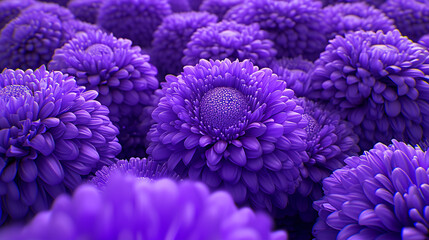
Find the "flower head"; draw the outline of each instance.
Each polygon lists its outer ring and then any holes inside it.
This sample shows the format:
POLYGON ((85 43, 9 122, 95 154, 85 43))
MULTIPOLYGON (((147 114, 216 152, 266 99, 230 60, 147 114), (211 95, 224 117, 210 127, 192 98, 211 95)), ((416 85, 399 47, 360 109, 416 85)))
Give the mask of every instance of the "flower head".
POLYGON ((387 16, 395 21, 395 24, 402 34, 407 37, 414 41, 416 41, 422 36, 429 32, 429 0, 387 0, 384 4, 379 7, 387 16))
POLYGON ((418 143, 423 136, 429 136, 429 85, 427 81, 429 70, 426 66, 429 64, 429 52, 420 45, 412 42, 396 30, 386 33, 379 31, 375 33, 360 31, 336 37, 326 48, 319 60, 315 62, 316 68, 312 76, 311 90, 308 96, 318 100, 323 100, 333 105, 343 114, 345 118, 356 126, 356 131, 360 138, 360 145, 363 150, 369 149, 377 140, 386 143, 394 138, 411 143, 418 143))
POLYGON ((99 9, 100 8, 103 1, 104 0, 70 0, 68 4, 68 9, 74 14, 77 19, 90 23, 95 24, 97 20, 99 9))
POLYGON ((278 75, 280 79, 286 82, 288 88, 292 89, 297 97, 301 97, 305 96, 308 92, 311 82, 310 76, 314 68, 313 62, 308 61, 300 57, 295 58, 286 58, 278 59, 274 60, 270 66, 274 73, 278 75))
POLYGON ((376 239, 427 239, 429 230, 428 217, 429 200, 427 192, 429 184, 429 165, 427 152, 423 151, 418 147, 413 147, 404 143, 393 140, 393 144, 389 146, 378 143, 369 151, 360 156, 350 157, 345 160, 347 165, 334 173, 323 181, 325 196, 320 200, 314 203, 315 208, 319 213, 320 218, 313 229, 313 233, 317 239, 349 239, 353 238, 376 239))
POLYGON ((217 18, 215 15, 204 12, 189 12, 187 13, 175 13, 164 18, 162 24, 157 29, 154 34, 154 38, 152 44, 151 56, 154 63, 157 67, 159 71, 160 78, 163 79, 166 74, 179 74, 183 66, 181 62, 183 55, 183 51, 186 47, 186 45, 190 40, 192 35, 197 29, 208 26, 211 23, 217 22, 217 18))
POLYGON ((98 92, 92 91, 86 91, 84 87, 78 87, 73 77, 67 77, 59 72, 48 72, 43 65, 40 69, 27 71, 6 69, 0 75, 0 185, 2 190, 0 194, 2 201, 3 220, 8 216, 13 219, 20 219, 27 215, 47 208, 52 199, 66 190, 72 190, 82 182, 82 177, 101 166, 112 163, 112 159, 120 152, 121 148, 116 138, 118 130, 107 117, 108 109, 95 100, 98 92))
POLYGON ((288 1, 266 0, 250 0, 234 7, 227 12, 224 18, 226 20, 233 20, 242 24, 247 24, 258 23, 261 29, 268 32, 268 38, 274 42, 278 57, 286 57, 293 58, 301 55, 306 58, 311 60, 317 58, 319 54, 323 49, 326 44, 326 38, 323 31, 324 27, 321 4, 319 1, 307 0, 294 0, 288 1))
POLYGON ((182 74, 176 77, 171 75, 166 76, 167 83, 162 86, 164 95, 152 115, 156 123, 152 127, 148 135, 151 142, 147 151, 155 161, 167 162, 169 169, 173 169, 183 177, 201 180, 214 189, 222 188, 230 192, 238 204, 249 202, 253 207, 264 209, 285 208, 287 204, 287 195, 294 192, 300 180, 299 169, 308 157, 304 151, 306 146, 304 140, 306 123, 302 118, 303 109, 296 104, 292 90, 286 88, 284 82, 277 79, 270 69, 266 68, 260 70, 248 60, 242 62, 226 60, 222 61, 202 60, 195 66, 186 66, 182 74))
POLYGON ((139 148, 143 148, 146 134, 152 122, 150 116, 144 108, 153 108, 158 98, 154 94, 154 90, 158 88, 159 84, 156 78, 157 71, 155 67, 149 63, 150 56, 141 54, 140 46, 132 46, 132 42, 127 39, 117 39, 111 34, 100 31, 79 32, 75 38, 66 43, 62 48, 56 50, 52 60, 49 64, 49 69, 61 71, 70 75, 75 76, 77 84, 99 92, 97 100, 108 107, 110 111, 109 118, 118 126, 121 131, 119 139, 126 153, 130 155, 141 154, 136 152, 139 148))
POLYGON ((9 22, 20 14, 21 10, 27 7, 35 2, 35 0, 6 0, 0 2, 0 29, 1 29, 9 22))
POLYGON ((171 14, 172 12, 171 8, 167 0, 159 0, 155 1, 151 0, 105 0, 100 8, 97 23, 106 30, 113 33, 115 37, 127 38, 131 40, 134 45, 138 45, 143 48, 150 48, 153 37, 153 34, 158 26, 161 24, 163 18, 171 14))
POLYGON ((185 65, 196 65, 200 59, 222 60, 227 58, 233 61, 236 59, 242 61, 249 58, 255 65, 262 67, 267 67, 275 57, 276 53, 273 42, 269 40, 266 32, 261 30, 257 24, 246 25, 237 23, 233 21, 222 21, 197 30, 192 36, 185 50, 183 51, 184 55, 181 62, 185 65))
POLYGON ((287 240, 287 234, 283 231, 271 232, 272 221, 267 214, 254 212, 248 208, 237 209, 230 195, 225 192, 218 192, 210 193, 207 187, 201 183, 186 181, 177 183, 168 179, 164 179, 153 182, 143 181, 131 176, 116 176, 112 181, 107 184, 105 190, 101 191, 94 186, 86 184, 79 187, 72 196, 63 195, 57 198, 51 209, 37 215, 29 224, 24 227, 3 232, 0 237, 13 240, 30 238, 36 240, 44 240, 65 239, 70 240, 79 239, 110 240, 127 238, 132 239, 151 239, 155 240, 168 239, 199 239, 203 240, 216 239, 250 239, 287 240))
POLYGON ((203 0, 200 6, 199 10, 202 11, 206 11, 213 14, 218 15, 219 19, 223 19, 223 17, 228 10, 235 6, 240 4, 244 2, 244 0, 203 0))
POLYGON ((69 21, 74 19, 74 16, 72 12, 67 8, 57 5, 59 4, 53 3, 35 2, 35 3, 24 9, 23 9, 22 13, 25 14, 32 12, 41 12, 53 15, 58 18, 61 22, 69 21))
POLYGON ((394 21, 386 16, 383 12, 375 7, 362 2, 358 2, 354 3, 339 3, 334 5, 328 6, 323 9, 323 13, 326 24, 325 28, 328 39, 332 39, 337 35, 343 35, 348 32, 352 32, 360 30, 377 32, 375 31, 381 30, 386 33, 386 32, 395 30, 394 21))

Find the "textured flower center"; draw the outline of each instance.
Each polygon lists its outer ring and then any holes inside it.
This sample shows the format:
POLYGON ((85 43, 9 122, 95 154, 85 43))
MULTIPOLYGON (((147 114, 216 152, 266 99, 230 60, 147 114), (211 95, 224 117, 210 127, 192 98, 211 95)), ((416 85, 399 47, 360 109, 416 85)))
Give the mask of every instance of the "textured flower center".
POLYGON ((232 30, 225 30, 220 33, 220 34, 222 37, 229 38, 238 38, 240 35, 240 33, 236 31, 232 30))
POLYGON ((89 54, 93 59, 98 60, 107 59, 113 56, 113 52, 111 48, 108 46, 104 44, 97 43, 90 46, 84 51, 89 54))
POLYGON ((399 52, 398 48, 392 45, 386 44, 375 44, 377 45, 373 45, 370 47, 370 51, 374 52, 378 52, 382 54, 398 54, 399 52))
POLYGON ((205 125, 209 125, 215 128, 222 129, 230 127, 238 123, 245 115, 247 108, 247 102, 245 96, 239 91, 233 88, 227 87, 218 87, 209 91, 202 97, 201 104, 201 114, 202 120, 205 125))
POLYGON ((318 123, 311 115, 307 114, 303 114, 303 118, 307 120, 308 124, 307 125, 304 129, 306 130, 307 136, 307 140, 312 140, 317 134, 319 130, 319 125, 318 123))
POLYGON ((31 90, 26 86, 22 85, 8 85, 1 89, 0 90, 0 97, 3 99, 8 100, 12 97, 18 98, 24 96, 28 93, 28 94, 32 94, 31 90))

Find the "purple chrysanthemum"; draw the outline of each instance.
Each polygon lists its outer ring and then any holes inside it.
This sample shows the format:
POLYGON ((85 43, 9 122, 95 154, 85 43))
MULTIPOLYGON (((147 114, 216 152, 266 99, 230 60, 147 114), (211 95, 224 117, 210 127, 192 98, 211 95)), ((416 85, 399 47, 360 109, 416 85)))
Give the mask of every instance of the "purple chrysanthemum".
POLYGON ((323 105, 304 98, 298 98, 296 101, 299 106, 303 107, 304 111, 303 117, 307 120, 308 124, 305 129, 307 133, 307 137, 306 142, 307 146, 306 150, 309 156, 309 161, 303 163, 305 167, 302 171, 302 175, 309 177, 303 178, 297 191, 291 198, 290 204, 288 207, 288 214, 294 212, 298 212, 304 220, 309 221, 314 220, 316 214, 312 207, 313 201, 319 199, 323 196, 322 192, 322 180, 327 177, 335 170, 344 167, 344 159, 350 156, 357 156, 360 151, 358 144, 359 138, 353 131, 352 124, 342 120, 340 114, 328 106, 323 105))
POLYGON ((333 5, 339 3, 351 3, 364 2, 370 5, 373 5, 377 7, 384 3, 387 0, 321 0, 324 6, 329 5, 333 5))
POLYGON ((168 0, 169 4, 171 8, 172 12, 187 12, 191 11, 191 7, 188 0, 168 0))
POLYGON ((35 3, 24 9, 23 8, 22 14, 26 14, 32 12, 40 12, 47 13, 53 15, 59 19, 60 21, 64 22, 75 19, 75 18, 72 12, 68 9, 64 7, 57 5, 59 4, 51 3, 35 2, 35 3))
POLYGON ((343 35, 348 32, 352 32, 360 30, 377 32, 375 31, 381 30, 386 33, 386 32, 395 30, 394 21, 386 16, 382 11, 374 7, 363 2, 359 2, 355 3, 340 3, 330 6, 328 6, 323 9, 323 13, 326 24, 325 28, 328 39, 332 39, 337 35, 343 35))
POLYGON ((153 182, 140 180, 130 176, 117 176, 108 183, 105 190, 101 191, 92 185, 82 185, 75 191, 72 197, 65 195, 58 197, 50 210, 38 214, 29 224, 24 227, 4 231, 0 236, 6 239, 14 240, 23 239, 46 240, 63 239, 68 240, 83 239, 104 240, 127 239, 149 239, 153 240, 170 239, 198 239, 203 240, 220 239, 231 240, 235 239, 262 240, 287 240, 287 234, 283 231, 271 232, 272 221, 266 213, 256 213, 248 208, 237 209, 230 195, 225 192, 218 192, 210 193, 207 187, 201 183, 186 181, 177 183, 168 179, 164 179, 153 182))
POLYGON ((175 172, 168 169, 166 163, 160 164, 152 160, 149 160, 145 158, 131 158, 128 160, 119 160, 114 164, 109 166, 105 166, 101 169, 97 171, 93 177, 88 182, 95 185, 100 189, 104 189, 106 185, 117 174, 125 174, 133 176, 139 178, 143 178, 149 180, 155 180, 163 178, 168 178, 178 180, 179 176, 175 172))
POLYGON ((313 62, 308 61, 300 57, 295 58, 286 58, 278 59, 274 60, 270 66, 274 73, 278 75, 280 79, 286 82, 288 88, 292 89, 297 97, 304 97, 308 92, 310 85, 310 78, 311 74, 314 69, 314 65, 313 62))
POLYGON ((279 81, 269 68, 265 68, 260 70, 248 60, 241 62, 227 59, 223 61, 202 60, 195 66, 186 66, 180 76, 167 75, 163 89, 164 95, 152 115, 156 122, 148 134, 148 138, 152 141, 147 151, 155 161, 168 162, 168 166, 185 178, 200 179, 214 189, 222 188, 230 192, 238 204, 249 202, 253 207, 262 209, 285 208, 287 204, 287 195, 294 192, 300 181, 299 169, 308 157, 304 150, 306 146, 304 141, 306 121, 302 119, 303 109, 296 104, 292 90, 286 88, 284 81, 279 81))
POLYGON ((407 37, 414 41, 416 41, 422 36, 429 33, 429 0, 387 0, 380 8, 387 16, 395 21, 395 24, 402 34, 407 37))
POLYGON ((222 60, 227 58, 233 61, 237 59, 241 61, 249 59, 256 65, 260 67, 267 67, 276 56, 276 51, 271 40, 268 39, 267 33, 259 28, 258 24, 253 24, 249 25, 239 24, 233 21, 222 21, 197 30, 192 36, 186 48, 183 52, 184 56, 182 59, 182 65, 194 65, 198 63, 200 59, 222 60))
POLYGON ((163 18, 171 14, 172 12, 171 8, 167 0, 105 0, 100 8, 97 23, 106 30, 113 33, 117 37, 129 38, 135 45, 139 45, 143 48, 150 48, 153 37, 153 34, 158 26, 161 24, 163 18))
POLYGON ((0 2, 0 29, 1 29, 8 23, 13 19, 18 16, 22 9, 26 8, 27 7, 35 2, 35 0, 5 0, 0 2))
POLYGON ((235 6, 240 4, 244 2, 244 0, 203 0, 199 8, 200 11, 206 11, 213 14, 218 15, 219 19, 223 19, 223 17, 228 10, 235 6))
POLYGON ((95 24, 97 20, 99 10, 103 1, 104 0, 71 0, 68 4, 68 9, 74 14, 77 19, 90 23, 95 24))
POLYGON ((132 46, 132 42, 127 39, 117 39, 111 34, 105 33, 99 30, 79 33, 61 48, 57 49, 49 65, 49 70, 57 70, 75 77, 78 85, 83 85, 100 93, 96 99, 111 110, 109 116, 114 124, 118 126, 120 130, 119 140, 123 147, 125 155, 120 157, 141 156, 144 152, 144 141, 146 137, 146 133, 152 123, 150 115, 144 108, 153 108, 157 103, 158 98, 154 94, 154 90, 158 88, 159 84, 156 78, 157 69, 149 63, 150 56, 141 54, 140 46, 132 46))
POLYGON ((311 90, 308 96, 313 99, 327 101, 339 109, 346 119, 356 125, 356 132, 360 138, 360 145, 363 150, 367 150, 376 142, 388 143, 393 138, 412 143, 418 143, 423 136, 429 136, 429 85, 427 81, 429 77, 429 52, 421 46, 402 36, 398 30, 386 33, 379 31, 375 33, 360 31, 348 34, 344 37, 338 36, 332 40, 315 64, 316 68, 312 76, 311 90))
POLYGON ((60 72, 47 72, 43 66, 35 71, 29 70, 25 71, 6 69, 0 75, 0 193, 3 213, 1 217, 3 221, 9 216, 13 219, 20 219, 27 215, 47 208, 52 199, 66 190, 74 189, 82 180, 81 178, 102 165, 110 164, 112 160, 121 149, 116 137, 119 132, 107 116, 108 109, 95 100, 98 92, 92 91, 86 91, 84 87, 77 86, 74 78, 65 76, 60 72))
POLYGON ((266 0, 250 0, 234 7, 227 12, 224 18, 226 20, 234 20, 239 23, 245 24, 258 23, 262 29, 268 32, 269 39, 273 41, 278 52, 278 57, 287 57, 292 58, 301 55, 306 58, 311 60, 316 59, 327 43, 324 31, 325 27, 322 14, 321 4, 319 1, 307 0, 292 0, 288 1, 266 0))
POLYGON ((429 33, 425 35, 420 38, 418 42, 420 44, 427 48, 429 51, 429 33))
POLYGON ((154 38, 152 44, 152 49, 151 54, 153 62, 157 67, 159 71, 159 78, 164 79, 165 74, 179 74, 183 66, 181 62, 183 55, 183 51, 186 47, 186 45, 190 40, 192 35, 197 29, 208 26, 211 23, 217 22, 217 18, 215 15, 204 12, 191 12, 187 13, 176 13, 164 18, 162 24, 157 29, 154 34, 154 38))
POLYGON ((347 165, 334 173, 323 181, 325 195, 324 199, 314 202, 315 209, 319 211, 320 218, 313 228, 313 233, 317 239, 427 239, 429 235, 429 173, 428 152, 423 151, 418 147, 414 148, 404 143, 393 140, 393 145, 387 146, 379 143, 371 150, 358 157, 350 157, 345 160, 347 165))

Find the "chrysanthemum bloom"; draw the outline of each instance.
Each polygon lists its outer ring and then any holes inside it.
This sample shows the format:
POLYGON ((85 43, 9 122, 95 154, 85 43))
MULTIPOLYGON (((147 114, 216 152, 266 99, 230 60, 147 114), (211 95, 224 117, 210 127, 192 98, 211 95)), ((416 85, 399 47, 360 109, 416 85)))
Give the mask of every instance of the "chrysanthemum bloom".
POLYGON ((152 160, 149 160, 145 158, 135 158, 133 157, 128 160, 120 160, 113 164, 109 166, 104 166, 102 169, 98 170, 95 174, 88 182, 95 185, 100 189, 104 189, 106 185, 117 174, 125 174, 133 176, 138 178, 142 178, 151 181, 163 178, 169 178, 174 180, 178 180, 179 176, 175 172, 168 169, 166 163, 160 164, 152 160))
POLYGON ((381 31, 375 33, 360 31, 348 34, 344 37, 338 36, 326 47, 326 51, 322 53, 320 58, 315 64, 316 68, 312 75, 311 90, 307 97, 319 100, 324 100, 335 106, 343 114, 345 118, 356 126, 356 133, 360 136, 360 149, 367 150, 379 141, 387 144, 393 138, 415 144, 419 142, 423 136, 429 136, 429 85, 427 81, 429 77, 429 52, 421 46, 402 36, 398 30, 385 33, 381 31))
POLYGON ((35 0, 5 0, 0 2, 0 29, 1 29, 9 22, 17 16, 18 16, 22 9, 26 8, 27 7, 35 2, 35 0))
POLYGON ((222 19, 226 12, 233 7, 240 4, 244 2, 244 0, 203 0, 200 6, 199 10, 202 11, 206 11, 212 13, 216 15, 221 19, 222 19))
POLYGON ((63 22, 75 19, 75 18, 72 12, 68 9, 64 7, 57 5, 59 4, 52 3, 34 2, 36 3, 32 4, 28 7, 22 10, 22 14, 26 14, 30 12, 39 12, 41 11, 45 13, 48 13, 55 16, 60 20, 63 22))
POLYGON ((256 213, 248 208, 238 209, 229 194, 221 191, 210 193, 209 189, 201 183, 189 181, 177 182, 168 179, 164 179, 153 182, 140 180, 130 175, 117 176, 107 184, 105 190, 101 191, 92 185, 86 184, 79 187, 72 196, 64 195, 58 197, 50 210, 40 213, 28 224, 20 229, 12 229, 0 235, 4 239, 16 240, 21 239, 48 240, 64 239, 68 240, 81 239, 106 240, 125 239, 147 239, 156 240, 171 239, 175 240, 188 239, 194 239, 209 240, 213 239, 286 240, 288 235, 283 231, 271 232, 272 222, 269 216, 264 213, 256 213))
POLYGON ((418 43, 422 45, 428 49, 429 49, 429 33, 423 36, 419 39, 418 43))
POLYGON ((364 2, 370 5, 376 6, 377 7, 384 3, 387 0, 321 0, 324 6, 329 5, 333 5, 339 3, 351 3, 364 2))
POLYGON ((386 32, 395 30, 394 21, 386 16, 382 11, 374 7, 363 2, 356 3, 340 3, 330 6, 328 6, 323 9, 323 13, 326 24, 325 28, 328 39, 332 39, 337 35, 343 35, 348 32, 352 32, 360 30, 377 32, 375 31, 381 30, 386 33, 386 32))
POLYGON ((104 0, 102 5, 100 8, 97 23, 106 30, 113 33, 117 37, 127 38, 132 40, 133 44, 141 46, 142 48, 146 48, 150 47, 153 38, 153 34, 157 28, 161 23, 163 18, 171 14, 172 12, 171 8, 167 0, 159 0, 155 1, 151 0, 104 0))
POLYGON ((295 58, 286 58, 278 59, 274 60, 270 66, 274 73, 278 75, 280 79, 287 83, 287 88, 294 90, 296 96, 301 97, 305 96, 308 92, 310 85, 310 76, 314 68, 313 62, 308 61, 300 57, 295 58))
POLYGON ((427 213, 429 208, 428 188, 429 184, 429 172, 428 152, 423 151, 418 147, 414 148, 404 143, 393 140, 393 144, 389 146, 378 143, 369 151, 359 157, 351 157, 344 160, 347 164, 344 168, 336 171, 323 181, 325 197, 321 200, 315 202, 314 207, 319 213, 320 218, 313 228, 313 233, 317 239, 427 239, 429 231, 429 217, 427 213))
POLYGON ((188 0, 168 0, 169 3, 172 11, 175 12, 187 12, 191 11, 191 7, 188 0))
POLYGON ((119 128, 121 133, 119 139, 127 156, 136 154, 135 149, 143 148, 146 134, 152 122, 149 114, 144 116, 146 107, 154 107, 156 96, 153 96, 154 90, 158 88, 159 84, 156 78, 157 71, 155 67, 149 63, 150 56, 141 54, 141 49, 137 46, 132 46, 132 42, 127 39, 118 39, 111 35, 99 30, 97 31, 81 32, 77 34, 75 38, 66 43, 62 48, 56 50, 49 65, 49 70, 57 70, 75 77, 78 85, 86 86, 86 88, 95 90, 99 93, 97 100, 108 107, 110 111, 109 117, 119 128), (133 136, 139 138, 129 144, 127 144, 128 139, 133 136), (146 130, 140 129, 137 125, 146 124, 146 130))
POLYGON ((307 120, 308 124, 305 129, 307 133, 307 137, 306 141, 307 147, 306 151, 309 156, 309 161, 304 163, 303 176, 308 176, 307 178, 303 178, 297 191, 294 195, 290 197, 291 200, 288 206, 288 214, 294 212, 298 212, 305 221, 314 221, 317 214, 312 207, 313 201, 319 199, 323 196, 322 185, 322 180, 327 177, 335 170, 344 167, 344 159, 350 156, 357 156, 360 151, 358 145, 359 137, 354 133, 352 124, 341 119, 340 114, 328 106, 308 100, 307 98, 298 98, 296 101, 299 106, 303 107, 304 111, 303 117, 307 120))
POLYGON ((165 74, 179 74, 183 66, 181 62, 183 55, 183 50, 186 48, 186 44, 190 41, 192 35, 197 29, 208 26, 211 23, 217 22, 217 18, 215 15, 204 12, 190 12, 188 13, 176 13, 164 18, 162 24, 157 29, 154 34, 154 38, 152 44, 152 49, 151 54, 153 63, 156 65, 161 79, 164 79, 165 74))
POLYGON ((262 29, 268 32, 269 39, 273 41, 278 52, 278 57, 287 57, 292 58, 301 55, 306 58, 311 60, 316 59, 323 50, 327 43, 324 31, 325 26, 322 14, 321 4, 319 1, 307 0, 292 0, 288 1, 266 0, 250 0, 234 7, 227 12, 224 18, 226 20, 234 20, 239 23, 245 24, 258 23, 262 29))
POLYGON ((0 194, 2 202, 2 221, 8 216, 12 219, 20 219, 35 212, 46 209, 53 198, 65 191, 73 189, 82 182, 83 177, 102 165, 110 164, 112 159, 120 152, 121 148, 116 137, 118 130, 112 123, 108 117, 108 109, 95 100, 97 91, 86 91, 84 87, 77 86, 74 78, 65 76, 60 72, 48 72, 43 65, 40 69, 27 71, 6 69, 0 75, 0 190, 0 194))
POLYGON ((167 162, 169 169, 174 169, 181 177, 201 180, 214 189, 222 188, 230 192, 238 204, 250 202, 253 207, 262 209, 285 208, 287 204, 287 195, 294 192, 300 180, 299 169, 308 157, 305 151, 306 145, 304 141, 306 121, 302 119, 303 110, 293 99, 293 91, 285 87, 285 82, 277 79, 270 69, 266 68, 260 70, 248 60, 241 62, 227 59, 223 61, 202 60, 195 66, 186 66, 181 76, 166 75, 167 83, 163 84, 164 95, 152 115, 156 122, 148 134, 148 139, 152 141, 147 151, 155 161, 167 162))
POLYGON ((416 41, 422 36, 429 33, 429 0, 387 0, 380 8, 387 16, 395 21, 395 24, 402 34, 407 37, 414 41, 416 41))
POLYGON ((71 0, 68 4, 68 9, 74 14, 77 19, 90 23, 95 24, 97 20, 99 9, 103 1, 104 0, 71 0))
POLYGON ((222 60, 227 58, 233 61, 237 59, 241 61, 249 59, 256 65, 260 67, 268 67, 277 54, 273 43, 270 39, 269 41, 267 32, 260 30, 258 24, 253 24, 249 25, 239 24, 233 21, 223 21, 215 24, 211 24, 207 27, 198 29, 192 36, 186 48, 183 52, 184 56, 182 59, 182 65, 194 65, 198 63, 200 59, 205 59, 222 60))

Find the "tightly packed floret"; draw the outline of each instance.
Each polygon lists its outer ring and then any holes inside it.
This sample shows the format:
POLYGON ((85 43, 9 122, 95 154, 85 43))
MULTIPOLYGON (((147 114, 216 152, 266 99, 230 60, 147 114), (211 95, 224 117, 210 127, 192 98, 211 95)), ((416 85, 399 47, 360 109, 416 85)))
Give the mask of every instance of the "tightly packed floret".
POLYGON ((313 99, 326 101, 333 105, 343 114, 345 118, 356 126, 356 131, 360 138, 360 145, 363 150, 369 149, 378 141, 388 143, 393 138, 414 144, 418 143, 424 136, 429 136, 429 85, 427 81, 429 74, 429 52, 420 45, 413 42, 396 31, 385 33, 379 31, 375 33, 360 31, 336 37, 327 47, 316 62, 316 68, 312 76, 311 90, 308 96, 313 99))
POLYGON ((269 41, 267 32, 260 30, 258 24, 253 24, 249 25, 239 24, 233 21, 223 21, 215 24, 211 24, 207 27, 198 29, 192 36, 186 48, 183 52, 184 56, 182 60, 183 65, 194 65, 198 63, 200 59, 222 60, 227 58, 233 61, 237 59, 241 61, 249 59, 256 65, 260 67, 267 67, 276 56, 276 51, 273 43, 270 39, 269 41))
POLYGON ((116 176, 111 182, 107 184, 105 190, 101 191, 94 186, 85 184, 79 187, 72 196, 63 195, 58 197, 50 210, 40 213, 26 226, 5 231, 0 236, 4 239, 16 240, 20 239, 51 240, 61 239, 70 240, 86 239, 101 240, 130 239, 149 239, 153 240, 172 239, 196 239, 205 240, 215 239, 286 240, 288 235, 283 231, 271 232, 272 221, 265 213, 256 213, 248 208, 237 209, 230 195, 225 192, 218 192, 210 193, 207 187, 200 183, 188 181, 177 183, 168 179, 164 179, 153 182, 144 181, 130 176, 116 176))
POLYGON ((101 166, 112 163, 112 159, 120 152, 121 148, 116 138, 118 130, 109 119, 107 107, 94 100, 98 96, 96 91, 86 91, 84 87, 77 86, 74 78, 65 76, 60 72, 47 72, 43 66, 35 71, 29 70, 25 71, 6 69, 0 75, 0 194, 2 202, 2 221, 9 215, 12 219, 20 219, 27 215, 47 208, 53 198, 67 190, 73 189, 82 182, 82 177, 101 166))
POLYGON ((1 29, 9 22, 20 14, 21 10, 27 7, 35 2, 35 0, 6 0, 0 2, 0 29, 1 29))
POLYGON ((126 157, 143 155, 144 150, 138 150, 144 147, 144 140, 151 124, 150 112, 147 108, 153 109, 158 99, 153 91, 158 88, 159 84, 156 78, 157 71, 155 67, 149 63, 150 57, 141 53, 140 47, 132 46, 132 42, 127 39, 117 39, 111 34, 100 31, 79 32, 75 38, 66 43, 62 48, 56 50, 52 60, 49 64, 49 70, 57 70, 75 76, 77 84, 99 92, 97 100, 108 107, 110 111, 109 117, 120 129, 119 141, 123 146, 126 157))
POLYGON ((244 2, 244 0, 203 0, 201 4, 199 10, 202 11, 208 11, 206 12, 212 13, 218 16, 220 20, 224 18, 223 17, 228 10, 235 6, 240 4, 244 2))
POLYGON ((313 235, 318 239, 427 239, 429 230, 429 177, 428 173, 429 169, 428 152, 422 151, 419 147, 415 148, 402 142, 393 140, 393 144, 389 146, 378 143, 369 151, 358 157, 351 157, 344 160, 347 164, 344 168, 336 171, 323 181, 325 197, 314 204, 319 213, 320 218, 313 229, 313 235))
POLYGON ((172 13, 168 0, 159 0, 155 1, 151 0, 105 0, 99 10, 98 20, 97 23, 105 30, 113 33, 115 37, 127 38, 131 40, 134 45, 138 45, 143 48, 150 48, 153 37, 153 34, 157 28, 162 23, 162 19, 172 13))
POLYGON ((162 24, 157 29, 154 34, 154 38, 152 44, 151 56, 154 64, 156 65, 160 76, 159 78, 163 80, 166 74, 179 74, 183 67, 181 60, 184 55, 182 51, 186 48, 186 44, 190 41, 192 35, 197 29, 205 27, 212 23, 217 23, 217 18, 215 15, 204 12, 190 12, 188 13, 175 13, 164 18, 162 24))
POLYGON ((284 209, 287 204, 287 196, 294 192, 300 181, 299 171, 308 157, 305 151, 305 131, 306 121, 302 119, 303 110, 293 99, 293 91, 285 87, 285 82, 277 79, 270 69, 266 68, 260 70, 248 60, 242 62, 226 60, 222 61, 202 60, 195 66, 186 66, 180 76, 168 75, 162 89, 164 94, 152 115, 156 123, 152 127, 147 137, 152 141, 147 151, 155 161, 167 162, 169 169, 174 169, 181 177, 201 180, 214 189, 222 188, 230 192, 238 204, 249 203, 256 208, 271 210, 275 208, 284 209))
POLYGON ((233 20, 239 23, 246 24, 258 23, 261 29, 267 31, 269 38, 274 42, 278 57, 286 57, 293 58, 301 55, 305 58, 313 60, 317 58, 326 45, 326 38, 324 32, 325 25, 323 20, 321 4, 319 1, 307 0, 292 0, 288 1, 266 0, 250 0, 234 7, 227 12, 224 18, 226 20, 233 20))
POLYGON ((104 0, 71 0, 68 4, 68 8, 74 15, 79 20, 94 24, 96 23, 98 16, 99 8, 100 8, 103 1, 104 0))

